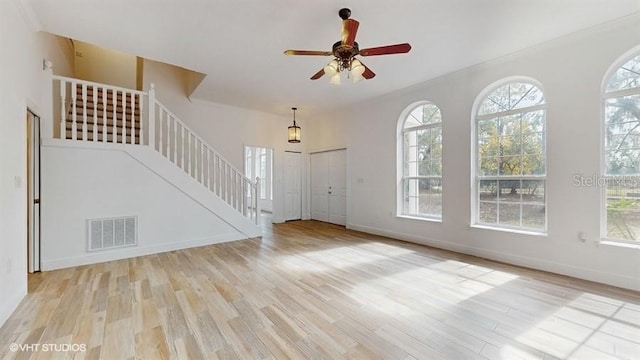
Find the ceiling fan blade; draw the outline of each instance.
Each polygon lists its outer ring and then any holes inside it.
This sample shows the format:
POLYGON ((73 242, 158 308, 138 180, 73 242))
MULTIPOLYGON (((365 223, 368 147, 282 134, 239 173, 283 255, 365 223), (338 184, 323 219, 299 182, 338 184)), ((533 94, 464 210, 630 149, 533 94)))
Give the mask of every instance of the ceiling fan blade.
POLYGON ((287 50, 283 52, 286 55, 299 55, 320 56, 328 56, 332 55, 332 51, 321 51, 301 50, 287 50))
POLYGON ((323 76, 325 74, 324 69, 321 69, 311 77, 311 80, 316 80, 323 76))
POLYGON ((376 74, 372 71, 366 65, 362 64, 365 68, 365 70, 362 75, 365 79, 370 79, 376 76, 376 74))
POLYGON ((359 25, 358 21, 351 19, 343 20, 342 39, 342 45, 346 45, 353 46, 356 36, 359 25))
POLYGON ((364 49, 360 50, 359 55, 364 56, 370 56, 392 54, 405 53, 410 52, 411 48, 410 44, 406 43, 401 43, 403 44, 399 44, 377 47, 364 49))

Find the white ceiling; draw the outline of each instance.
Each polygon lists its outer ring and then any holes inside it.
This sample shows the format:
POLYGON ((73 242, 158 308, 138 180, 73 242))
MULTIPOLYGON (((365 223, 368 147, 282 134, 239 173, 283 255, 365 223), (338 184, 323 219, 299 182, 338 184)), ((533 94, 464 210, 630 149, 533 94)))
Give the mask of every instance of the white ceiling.
POLYGON ((640 0, 326 0, 320 1, 298 0, 25 0, 32 8, 44 31, 197 71, 208 75, 192 96, 210 101, 288 116, 291 106, 297 106, 307 114, 334 106, 343 106, 392 92, 424 81, 586 28, 640 11, 640 0), (285 56, 282 51, 289 49, 330 50, 333 43, 340 39, 341 21, 336 12, 343 7, 349 7, 360 26, 356 39, 362 48, 407 42, 414 48, 407 54, 361 58, 377 75, 374 79, 353 84, 345 82, 340 86, 330 85, 325 77, 314 82, 308 78, 330 61, 328 57, 285 56))

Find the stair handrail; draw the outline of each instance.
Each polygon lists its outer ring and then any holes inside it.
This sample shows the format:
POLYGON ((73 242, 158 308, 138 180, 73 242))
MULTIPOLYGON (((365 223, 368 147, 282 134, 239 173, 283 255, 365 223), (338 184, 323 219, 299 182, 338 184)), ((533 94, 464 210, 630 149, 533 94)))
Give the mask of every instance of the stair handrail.
MULTIPOLYGON (((255 185, 256 181, 251 179, 244 175, 242 171, 241 171, 232 164, 217 150, 203 139, 193 130, 163 104, 156 99, 155 102, 158 106, 175 120, 182 127, 201 143, 210 150, 216 155, 220 158, 235 172, 242 176, 243 179, 252 184, 255 185)), ((149 145, 155 147, 151 143, 151 139, 149 145)))
POLYGON ((138 90, 117 86, 101 83, 95 82, 74 78, 56 75, 52 75, 54 80, 59 80, 81 84, 89 85, 98 87, 103 88, 107 87, 114 90, 124 92, 131 93, 139 95, 148 95, 148 93, 144 91, 138 90))

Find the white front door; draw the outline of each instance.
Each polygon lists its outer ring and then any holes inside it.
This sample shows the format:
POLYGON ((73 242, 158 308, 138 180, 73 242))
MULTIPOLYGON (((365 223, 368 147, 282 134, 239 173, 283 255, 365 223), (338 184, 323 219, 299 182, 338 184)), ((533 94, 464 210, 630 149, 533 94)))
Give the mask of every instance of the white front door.
POLYGON ((341 225, 346 225, 346 151, 343 150, 328 152, 329 186, 328 222, 341 225))
POLYGON ((302 219, 301 212, 302 208, 301 203, 301 153, 295 152, 285 152, 284 159, 284 211, 285 221, 302 219))
POLYGON ((346 225, 346 149, 326 152, 311 154, 311 218, 316 220, 328 222, 340 225, 346 225))
POLYGON ((326 152, 313 154, 310 156, 311 169, 310 181, 311 185, 311 219, 327 222, 329 221, 329 199, 328 195, 329 191, 328 157, 326 152))

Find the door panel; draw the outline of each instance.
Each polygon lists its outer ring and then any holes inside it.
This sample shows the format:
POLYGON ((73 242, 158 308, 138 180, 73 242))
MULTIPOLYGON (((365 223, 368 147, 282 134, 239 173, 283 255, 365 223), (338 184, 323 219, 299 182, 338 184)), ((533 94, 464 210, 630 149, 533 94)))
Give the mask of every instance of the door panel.
POLYGON ((301 168, 301 153, 285 152, 284 159, 284 210, 285 221, 301 219, 301 168))
POLYGON ((328 187, 329 180, 328 176, 328 157, 326 153, 311 154, 311 174, 310 178, 311 186, 311 219, 327 222, 329 221, 328 210, 329 206, 328 187))
POLYGON ((333 151, 328 153, 329 191, 328 222, 341 225, 346 225, 346 150, 341 150, 339 151, 333 151))
POLYGON ((328 222, 340 225, 346 225, 346 150, 333 151, 311 154, 311 217, 316 220, 328 222))

